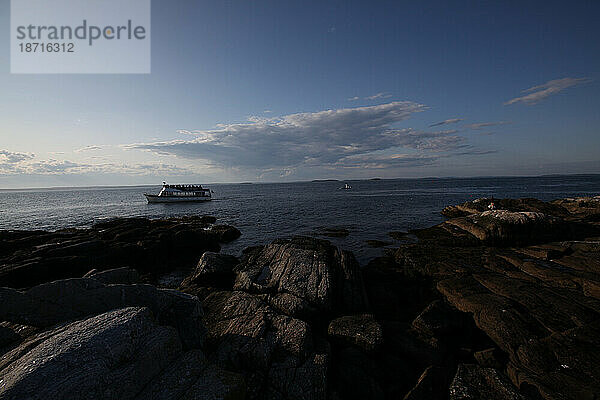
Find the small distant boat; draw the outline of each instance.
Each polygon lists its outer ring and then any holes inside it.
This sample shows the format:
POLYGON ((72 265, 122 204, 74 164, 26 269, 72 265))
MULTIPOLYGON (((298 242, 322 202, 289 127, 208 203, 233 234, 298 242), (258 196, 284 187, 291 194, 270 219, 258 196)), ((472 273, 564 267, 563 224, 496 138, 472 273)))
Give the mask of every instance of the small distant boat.
POLYGON ((149 194, 143 193, 149 203, 161 203, 184 202, 199 202, 210 201, 212 198, 210 189, 204 188, 200 185, 170 184, 163 182, 162 190, 157 194, 149 194))
POLYGON ((348 184, 347 183, 342 187, 341 187, 337 189, 344 190, 349 190, 353 188, 348 184))

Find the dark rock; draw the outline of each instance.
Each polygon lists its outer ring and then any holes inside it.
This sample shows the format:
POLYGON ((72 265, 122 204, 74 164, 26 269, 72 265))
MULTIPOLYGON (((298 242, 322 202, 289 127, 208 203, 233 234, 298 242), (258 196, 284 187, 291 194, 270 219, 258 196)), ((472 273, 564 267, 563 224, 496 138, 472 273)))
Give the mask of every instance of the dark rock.
POLYGON ((196 267, 195 271, 184 280, 181 285, 183 287, 189 286, 193 284, 201 286, 211 286, 231 289, 235 275, 232 269, 238 264, 239 260, 235 257, 230 255, 211 252, 205 252, 200 259, 196 267))
POLYGON ((0 288, 0 320, 39 327, 48 327, 61 322, 83 318, 85 316, 98 314, 113 309, 131 306, 148 307, 161 323, 176 327, 182 341, 187 348, 196 348, 202 346, 205 331, 201 320, 203 313, 198 299, 190 295, 167 289, 157 289, 150 285, 105 285, 96 280, 88 278, 75 278, 40 285, 23 292, 7 288, 0 288))
POLYGON ((447 372, 444 368, 433 366, 429 366, 424 371, 413 388, 404 396, 404 400, 438 400, 447 399, 448 387, 447 372))
POLYGON ((0 375, 3 381, 0 399, 91 399, 108 398, 131 399, 181 352, 181 345, 173 328, 156 326, 149 310, 144 308, 125 308, 59 327, 37 335, 5 355, 0 363, 0 375))
POLYGON ((324 399, 326 392, 327 350, 320 348, 313 339, 311 328, 306 322, 277 313, 268 305, 256 296, 240 291, 229 292, 225 291, 211 294, 203 301, 206 312, 205 320, 208 331, 206 348, 209 353, 209 358, 223 368, 245 374, 250 398, 286 398, 324 399))
POLYGON ((115 310, 80 321, 59 326, 31 337, 5 355, 0 361, 1 390, 0 399, 153 399, 173 400, 183 398, 244 399, 244 381, 239 375, 223 371, 208 363, 199 349, 184 353, 175 328, 157 325, 148 308, 129 307, 115 310))
POLYGON ((339 392, 340 398, 347 399, 385 399, 385 392, 376 378, 378 367, 377 362, 364 354, 360 349, 349 347, 344 349, 337 355, 335 364, 336 366, 332 374, 339 392))
POLYGON ((184 354, 165 369, 158 379, 154 379, 136 398, 136 400, 165 400, 188 399, 208 399, 241 400, 245 399, 245 382, 242 375, 222 370, 209 363, 203 353, 198 350, 192 350, 184 354))
POLYGON ((371 314, 359 314, 361 315, 345 316, 337 318, 330 322, 328 329, 328 334, 331 339, 343 343, 357 346, 367 352, 372 352, 379 349, 383 341, 383 335, 381 326, 377 322, 371 314))
POLYGON ((481 367, 490 368, 494 368, 498 370, 503 370, 505 367, 507 362, 506 358, 498 349, 494 348, 490 348, 488 349, 482 350, 474 353, 474 357, 477 362, 481 367))
POLYGON ((412 327, 423 334, 428 336, 439 337, 447 336, 457 334, 464 334, 466 330, 465 328, 470 320, 469 316, 463 313, 459 312, 442 301, 436 300, 424 309, 412 322, 412 327))
POLYGON ((513 212, 535 212, 560 217, 567 217, 568 211, 560 204, 544 202, 533 198, 511 199, 503 199, 481 198, 458 205, 445 207, 441 212, 445 217, 453 218, 462 217, 483 212, 489 210, 489 207, 493 200, 495 210, 505 210, 513 212))
POLYGON ((520 400, 524 398, 510 382, 510 381, 496 370, 491 368, 483 368, 476 365, 463 364, 459 364, 458 369, 449 389, 449 400, 464 400, 471 399, 476 400, 480 399, 497 400, 520 400))
POLYGON ((240 237, 242 233, 236 228, 231 226, 225 225, 215 225, 211 228, 210 232, 216 234, 219 241, 226 243, 230 242, 240 237))
POLYGON ((483 242, 493 245, 521 245, 531 243, 541 243, 565 238, 567 233, 565 224, 560 219, 545 214, 534 212, 514 212, 503 210, 494 210, 470 215, 466 217, 451 219, 445 223, 459 228, 471 234, 483 242))
POLYGON ((409 236, 409 233, 408 232, 398 231, 393 231, 388 233, 388 234, 392 239, 397 240, 401 240, 405 239, 408 234, 409 236))
MULTIPOLYGON (((249 253, 235 269, 237 273, 234 289, 259 294, 274 294, 289 293, 302 300, 318 311, 328 313, 353 313, 367 310, 367 301, 359 265, 351 253, 339 250, 326 241, 303 237, 296 237, 290 240, 278 240, 266 246, 259 252, 249 253)), ((286 313, 292 316, 296 307, 286 313)))
POLYGON ((87 273, 82 277, 87 278, 91 278, 99 281, 105 284, 115 284, 119 283, 124 284, 133 284, 138 283, 140 279, 139 275, 137 271, 133 269, 125 267, 120 267, 122 268, 118 268, 102 271, 92 270, 87 273))
POLYGON ((196 217, 192 216, 154 220, 143 218, 122 218, 96 223, 90 229, 64 230, 55 232, 33 231, 0 231, 0 286, 23 288, 54 280, 81 276, 92 269, 99 271, 124 267, 135 269, 148 281, 156 282, 158 276, 178 268, 191 268, 196 264, 199 255, 206 251, 220 251, 220 242, 231 241, 239 236, 239 230, 225 225, 218 225, 208 229, 214 221, 214 217, 196 217))

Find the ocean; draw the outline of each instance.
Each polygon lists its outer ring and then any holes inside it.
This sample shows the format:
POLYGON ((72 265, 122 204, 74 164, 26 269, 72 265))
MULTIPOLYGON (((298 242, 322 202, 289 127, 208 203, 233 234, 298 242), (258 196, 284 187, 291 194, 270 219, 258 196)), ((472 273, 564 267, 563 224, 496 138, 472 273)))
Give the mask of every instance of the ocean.
POLYGON ((312 235, 326 238, 342 248, 353 251, 362 264, 381 253, 382 249, 368 246, 367 239, 394 242, 387 234, 391 231, 403 231, 431 226, 445 220, 440 211, 447 205, 456 204, 481 197, 533 197, 543 200, 580 196, 600 195, 600 175, 575 175, 569 176, 519 177, 392 179, 280 183, 218 184, 208 185, 214 192, 214 200, 206 203, 147 204, 143 193, 157 193, 161 186, 65 188, 14 190, 0 190, 0 229, 54 230, 69 227, 86 227, 95 222, 116 217, 146 216, 152 218, 187 215, 211 215, 217 217, 219 223, 235 225, 243 235, 231 244, 223 246, 222 252, 237 255, 246 247, 269 242, 276 238, 297 235, 312 235), (345 237, 327 237, 322 235, 326 228, 347 229, 350 234, 345 237), (352 186, 352 190, 339 190, 346 183, 352 186))

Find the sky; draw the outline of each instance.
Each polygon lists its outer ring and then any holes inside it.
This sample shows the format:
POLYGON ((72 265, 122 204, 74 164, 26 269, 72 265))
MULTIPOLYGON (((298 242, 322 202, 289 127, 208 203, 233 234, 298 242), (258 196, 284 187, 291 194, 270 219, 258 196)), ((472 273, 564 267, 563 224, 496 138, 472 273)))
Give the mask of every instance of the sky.
POLYGON ((10 73, 10 1, 0 0, 0 188, 153 184, 165 181, 185 183, 293 181, 330 178, 342 179, 600 173, 600 3, 596 1, 559 2, 549 1, 460 1, 371 1, 152 1, 151 74, 51 74, 23 75, 10 73))

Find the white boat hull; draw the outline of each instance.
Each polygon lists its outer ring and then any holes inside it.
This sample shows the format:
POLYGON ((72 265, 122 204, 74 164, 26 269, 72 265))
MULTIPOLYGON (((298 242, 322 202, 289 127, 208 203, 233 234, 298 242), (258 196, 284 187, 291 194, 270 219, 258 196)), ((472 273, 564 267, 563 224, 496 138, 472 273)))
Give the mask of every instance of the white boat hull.
POLYGON ((150 203, 168 203, 191 202, 204 202, 212 200, 212 197, 204 196, 163 196, 144 194, 149 204, 150 203))

